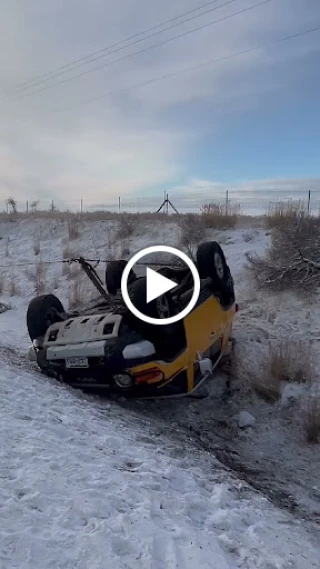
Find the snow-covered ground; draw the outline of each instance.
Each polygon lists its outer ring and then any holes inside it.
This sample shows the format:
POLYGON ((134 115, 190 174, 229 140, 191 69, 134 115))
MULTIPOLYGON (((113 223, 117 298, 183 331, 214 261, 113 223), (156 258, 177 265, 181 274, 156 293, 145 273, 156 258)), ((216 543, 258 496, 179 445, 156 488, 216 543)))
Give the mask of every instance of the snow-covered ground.
MULTIPOLYGON (((0 386, 1 407, 0 414, 0 509, 0 568, 119 569, 308 569, 320 567, 319 531, 315 521, 320 518, 320 447, 306 445, 297 419, 290 406, 270 406, 257 400, 240 385, 230 401, 222 403, 220 397, 224 377, 218 374, 207 399, 149 403, 118 403, 88 396, 42 377, 27 363, 24 352, 29 343, 25 323, 25 312, 29 300, 34 294, 32 272, 39 257, 34 254, 34 245, 41 231, 41 261, 61 260, 67 244, 67 226, 57 220, 23 221, 0 224, 0 276, 7 288, 14 279, 20 294, 10 297, 6 287, 0 301, 11 305, 11 309, 0 315, 0 355, 2 363, 0 386), (238 429, 233 416, 245 409, 256 418, 255 426, 242 432, 238 429), (238 473, 223 466, 222 461, 238 473), (257 490, 244 480, 250 480, 257 490)), ((264 229, 237 229, 214 236, 222 243, 234 276, 241 309, 235 327, 239 347, 254 354, 257 347, 277 335, 279 329, 299 337, 306 334, 316 342, 319 335, 319 311, 292 296, 268 297, 255 291, 244 270, 245 252, 251 250, 263 252, 269 240, 264 229)), ((108 222, 84 223, 80 229, 80 237, 71 242, 72 253, 94 258, 118 255, 129 249, 131 255, 144 246, 160 243, 179 246, 178 230, 173 221, 140 227, 131 240, 114 242, 115 228, 108 222)), ((46 291, 54 292, 68 305, 70 281, 62 264, 46 264, 46 291)))

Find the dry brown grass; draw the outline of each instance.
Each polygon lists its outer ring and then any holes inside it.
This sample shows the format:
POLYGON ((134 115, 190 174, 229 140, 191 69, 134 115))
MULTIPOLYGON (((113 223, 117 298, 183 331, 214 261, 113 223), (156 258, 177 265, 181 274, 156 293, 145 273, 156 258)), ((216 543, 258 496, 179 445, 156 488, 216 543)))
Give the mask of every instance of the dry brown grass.
POLYGON ((320 398, 315 396, 314 397, 310 397, 304 410, 303 419, 303 424, 306 436, 307 442, 312 443, 316 443, 320 442, 320 398))
POLYGON ((36 296, 43 295, 46 291, 46 284, 47 268, 45 264, 40 260, 35 265, 34 270, 27 271, 27 275, 29 279, 33 285, 33 290, 36 296))
POLYGON ((260 398, 269 403, 274 403, 281 398, 281 383, 275 378, 261 371, 260 372, 259 376, 254 376, 250 383, 251 387, 260 398))
POLYGON ((311 342, 285 338, 278 340, 274 345, 270 345, 269 349, 270 371, 273 377, 277 378, 281 381, 300 383, 307 383, 312 381, 314 374, 314 356, 311 342))
POLYGON ((290 225, 293 221, 298 219, 302 217, 308 217, 308 213, 307 208, 305 202, 300 200, 294 201, 279 201, 275 203, 269 205, 269 210, 265 220, 266 227, 269 229, 280 228, 286 225, 290 225))
POLYGON ((0 295, 3 295, 5 288, 5 278, 3 274, 0 274, 0 295))
POLYGON ((80 234, 80 223, 77 215, 73 217, 69 217, 68 222, 68 238, 69 242, 78 238, 79 238, 80 234))
POLYGON ((223 230, 230 229, 234 228, 237 224, 240 213, 240 204, 234 203, 229 203, 222 206, 220 203, 220 205, 212 203, 207 204, 202 207, 202 216, 206 227, 212 229, 223 230))
POLYGON ((281 398, 282 388, 283 382, 289 382, 304 383, 312 381, 314 372, 313 361, 313 352, 311 343, 288 338, 280 338, 276 341, 270 342, 267 350, 260 350, 252 359, 248 354, 244 356, 237 356, 237 368, 239 377, 250 385, 250 386, 257 395, 267 402, 275 402, 281 398))
POLYGON ((257 394, 260 398, 269 403, 274 403, 281 398, 281 383, 278 378, 274 378, 271 373, 268 353, 261 350, 258 354, 255 354, 254 358, 250 357, 250 354, 240 354, 236 351, 234 366, 237 372, 237 375, 240 380, 257 394))

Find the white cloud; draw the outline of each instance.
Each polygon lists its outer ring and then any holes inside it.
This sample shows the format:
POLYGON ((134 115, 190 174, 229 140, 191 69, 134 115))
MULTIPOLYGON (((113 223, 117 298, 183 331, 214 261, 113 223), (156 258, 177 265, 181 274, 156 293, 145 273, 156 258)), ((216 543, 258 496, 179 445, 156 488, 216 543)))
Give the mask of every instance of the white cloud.
MULTIPOLYGON (((199 106, 209 101, 222 119, 231 108, 236 113, 256 105, 257 93, 261 98, 286 88, 286 78, 273 73, 276 59, 286 63, 304 50, 317 49, 311 37, 223 62, 132 90, 122 91, 127 87, 213 58, 217 58, 269 41, 313 24, 317 1, 313 0, 306 5, 299 0, 273 1, 264 6, 105 68, 97 72, 10 104, 0 97, 0 199, 5 199, 10 192, 20 199, 42 196, 75 199, 86 192, 99 199, 107 193, 111 196, 140 192, 184 177, 184 158, 193 146, 195 153, 202 134, 203 122, 197 127, 189 125, 188 104, 196 102, 199 106), (175 124, 174 109, 183 103, 185 107, 185 125, 182 119, 175 124), (87 105, 80 103, 111 91, 113 95, 87 105)), ((2 42, 0 56, 1 76, 0 93, 7 93, 22 81, 50 70, 124 38, 203 3, 189 0, 168 1, 150 4, 147 0, 121 0, 117 3, 104 0, 57 2, 46 0, 29 0, 28 10, 22 0, 14 2, 7 0, 0 7, 0 31, 2 42)), ((139 49, 252 5, 252 0, 238 0, 232 4, 124 51, 113 54, 109 59, 116 59, 124 53, 139 49)))

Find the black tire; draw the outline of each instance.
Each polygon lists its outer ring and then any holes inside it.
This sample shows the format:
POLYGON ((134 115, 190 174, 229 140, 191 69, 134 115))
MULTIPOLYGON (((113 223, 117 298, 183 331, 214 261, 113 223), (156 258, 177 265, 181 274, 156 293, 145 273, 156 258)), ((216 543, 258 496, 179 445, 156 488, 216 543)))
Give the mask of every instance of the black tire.
POLYGON ((121 280, 123 272, 127 263, 125 260, 117 260, 115 261, 111 261, 107 263, 105 277, 105 282, 108 293, 115 295, 121 286, 121 280))
POLYGON ((225 283, 229 276, 229 270, 223 250, 217 242, 213 241, 200 244, 197 251, 197 266, 199 275, 201 279, 211 278, 216 283, 225 283))
POLYGON ((61 321, 61 316, 59 316, 65 312, 62 304, 58 298, 55 295, 49 294, 37 297, 30 301, 27 312, 27 327, 31 341, 43 337, 51 324, 61 321))
POLYGON ((220 299, 221 303, 226 306, 233 303, 235 299, 234 294, 234 284, 229 267, 222 249, 218 243, 213 241, 200 244, 197 251, 197 267, 199 275, 201 279, 211 278, 213 285, 213 289, 220 299))
POLYGON ((136 280, 128 287, 128 291, 130 299, 135 307, 141 312, 146 315, 157 319, 164 318, 168 318, 175 314, 171 295, 168 293, 163 295, 148 303, 146 301, 146 293, 147 289, 146 278, 144 277, 136 280))
MULTIPOLYGON (((111 261, 107 264, 105 276, 105 282, 107 290, 110 294, 115 295, 121 288, 121 281, 123 272, 128 262, 124 260, 114 260, 116 261, 111 261)), ((133 282, 136 278, 135 272, 131 270, 129 274, 128 283, 133 282)))

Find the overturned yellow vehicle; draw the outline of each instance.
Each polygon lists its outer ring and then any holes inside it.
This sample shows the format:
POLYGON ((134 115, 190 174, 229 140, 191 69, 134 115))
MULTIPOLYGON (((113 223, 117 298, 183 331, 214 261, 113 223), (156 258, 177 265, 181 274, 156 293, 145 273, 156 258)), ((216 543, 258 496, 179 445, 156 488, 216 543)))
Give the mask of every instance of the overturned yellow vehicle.
MULTIPOLYGON (((205 380, 210 381, 214 369, 229 351, 233 320, 238 308, 235 300, 234 283, 222 249, 216 241, 201 243, 197 250, 196 264, 200 279, 200 293, 196 305, 185 318, 173 324, 159 326, 146 323, 134 316, 123 302, 120 292, 121 277, 127 261, 120 260, 107 264, 105 286, 89 263, 82 258, 76 259, 100 292, 99 298, 73 311, 66 311, 57 297, 50 294, 37 297, 30 302, 27 313, 27 325, 32 344, 29 350, 29 358, 37 363, 44 374, 89 391, 108 392, 129 397, 168 397, 189 395, 205 380)), ((158 269, 163 275, 175 281, 177 286, 152 302, 146 303, 146 278, 130 273, 128 292, 132 303, 143 313, 154 318, 167 318, 180 312, 189 303, 193 290, 193 279, 189 268, 164 266, 158 269)))

